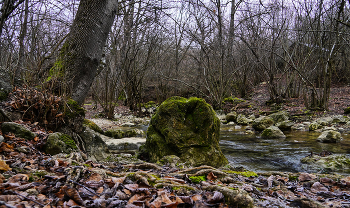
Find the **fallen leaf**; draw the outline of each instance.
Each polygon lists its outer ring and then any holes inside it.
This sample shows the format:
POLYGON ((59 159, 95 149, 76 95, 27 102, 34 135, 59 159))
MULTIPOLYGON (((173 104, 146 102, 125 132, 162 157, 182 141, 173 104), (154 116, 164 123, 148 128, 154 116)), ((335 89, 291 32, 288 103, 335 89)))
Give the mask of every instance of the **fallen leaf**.
POLYGON ((224 202, 224 196, 221 192, 215 191, 213 195, 210 199, 207 200, 208 203, 210 203, 214 204, 224 202))
POLYGON ((207 175, 207 179, 212 181, 216 180, 217 176, 215 176, 213 172, 211 172, 207 175))
POLYGON ((3 171, 7 171, 12 170, 6 163, 6 162, 0 159, 0 170, 3 171))
POLYGON ((84 204, 83 203, 83 201, 78 192, 75 188, 70 188, 66 187, 64 190, 66 194, 69 198, 73 200, 80 205, 84 204))

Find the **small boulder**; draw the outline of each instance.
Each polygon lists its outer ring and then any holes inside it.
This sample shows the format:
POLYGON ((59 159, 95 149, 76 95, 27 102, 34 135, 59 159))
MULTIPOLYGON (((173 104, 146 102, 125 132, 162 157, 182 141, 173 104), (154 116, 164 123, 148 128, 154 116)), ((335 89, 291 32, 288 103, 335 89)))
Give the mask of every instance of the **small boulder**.
POLYGON ((220 167, 229 163, 221 151, 219 144, 220 122, 211 106, 202 99, 198 98, 191 98, 173 97, 168 99, 161 104, 152 118, 147 133, 146 143, 139 157, 149 157, 151 162, 156 162, 167 155, 175 155, 179 157, 181 161, 193 166, 208 165, 216 167, 220 167))
POLYGON ((289 118, 289 114, 285 111, 280 111, 269 115, 270 119, 271 117, 272 119, 273 120, 275 124, 279 122, 287 121, 289 118))
POLYGON ((236 122, 237 118, 237 113, 233 111, 233 112, 228 113, 226 116, 226 121, 229 122, 236 122))
POLYGON ((323 157, 322 157, 318 155, 314 155, 305 157, 300 160, 304 165, 306 169, 313 172, 317 172, 321 171, 325 173, 338 172, 343 172, 349 173, 350 171, 350 158, 345 155, 339 154, 341 155, 330 155, 323 157))
POLYGON ((93 160, 94 161, 102 161, 104 160, 111 155, 106 144, 99 135, 99 134, 88 128, 86 128, 83 132, 79 134, 79 135, 84 143, 84 148, 89 159, 93 160))
POLYGON ((337 116, 333 116, 333 121, 331 122, 335 123, 344 124, 348 122, 349 120, 350 119, 346 116, 340 115, 335 115, 337 116))
POLYGON ((260 117, 254 120, 252 126, 255 130, 260 131, 262 131, 269 127, 273 125, 274 122, 272 118, 267 116, 260 116, 260 117))
POLYGON ((326 126, 332 123, 333 122, 333 118, 329 116, 330 117, 323 117, 316 120, 317 123, 323 126, 326 126))
POLYGON ((262 132, 261 137, 265 139, 273 139, 286 138, 286 136, 284 134, 278 127, 274 126, 271 126, 267 128, 262 132))
POLYGON ((51 155, 55 155, 61 153, 69 154, 74 151, 78 150, 78 147, 77 147, 75 142, 71 137, 67 135, 62 133, 57 132, 55 133, 50 133, 48 137, 46 143, 44 147, 44 152, 51 155))
POLYGON ((339 142, 342 138, 340 132, 332 130, 330 130, 326 131, 322 132, 322 133, 317 139, 318 142, 329 143, 334 143, 339 142))
POLYGON ((293 128, 291 127, 295 124, 291 121, 287 120, 285 121, 284 121, 276 123, 276 125, 280 130, 285 131, 289 131, 293 128))
POLYGON ((29 140, 31 140, 35 138, 36 136, 36 134, 32 132, 24 126, 13 122, 4 122, 1 127, 2 133, 4 134, 11 133, 15 134, 15 136, 29 140))
POLYGON ((319 123, 315 122, 314 122, 310 124, 309 127, 309 131, 314 131, 320 128, 321 127, 322 127, 319 123))
POLYGON ((237 124, 246 126, 247 125, 253 121, 252 119, 248 119, 245 115, 239 114, 237 117, 237 121, 236 119, 237 124))
POLYGON ((110 151, 111 149, 111 152, 119 153, 120 152, 130 152, 139 150, 140 147, 145 144, 146 140, 145 138, 137 137, 129 137, 131 138, 113 139, 104 140, 110 151))

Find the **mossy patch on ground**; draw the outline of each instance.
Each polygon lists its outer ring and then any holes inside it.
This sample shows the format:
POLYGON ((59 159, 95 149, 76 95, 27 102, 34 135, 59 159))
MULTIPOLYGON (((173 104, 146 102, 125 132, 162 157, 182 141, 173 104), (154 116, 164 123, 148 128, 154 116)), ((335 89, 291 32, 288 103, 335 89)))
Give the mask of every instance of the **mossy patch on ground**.
POLYGON ((245 177, 257 177, 258 175, 258 174, 252 171, 241 171, 243 172, 237 171, 227 170, 223 170, 223 172, 225 172, 229 174, 234 174, 241 175, 245 177))
POLYGON ((189 179, 194 183, 198 184, 202 181, 206 181, 206 180, 205 176, 190 176, 189 179))

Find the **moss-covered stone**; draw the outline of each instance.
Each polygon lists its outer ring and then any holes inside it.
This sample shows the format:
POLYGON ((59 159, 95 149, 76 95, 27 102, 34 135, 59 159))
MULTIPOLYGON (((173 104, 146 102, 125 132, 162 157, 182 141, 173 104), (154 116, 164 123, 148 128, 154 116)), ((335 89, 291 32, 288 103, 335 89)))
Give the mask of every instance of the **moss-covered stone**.
POLYGON ((280 111, 269 115, 270 119, 271 117, 272 119, 273 120, 275 124, 279 122, 286 121, 289 119, 289 116, 287 112, 285 111, 280 111))
POLYGON ((77 150, 78 149, 75 142, 71 137, 67 135, 62 133, 56 132, 57 133, 53 133, 48 136, 44 149, 45 153, 53 155, 61 153, 69 154, 75 150, 77 150))
POLYGON ((321 125, 316 122, 314 122, 310 124, 309 127, 309 131, 314 131, 322 127, 321 125))
POLYGON ((31 131, 22 125, 12 122, 4 122, 1 127, 2 133, 4 134, 11 133, 15 134, 15 136, 29 140, 31 140, 35 138, 36 134, 31 131))
POLYGON ((255 130, 260 131, 262 131, 267 128, 273 125, 274 122, 272 118, 267 116, 260 116, 260 117, 254 120, 252 124, 252 126, 255 130))
POLYGON ((104 132, 97 124, 90 120, 86 119, 84 119, 83 124, 90 128, 91 129, 99 133, 104 134, 104 132))
POLYGON ((266 129, 262 132, 261 137, 267 139, 271 139, 286 138, 286 137, 283 133, 278 127, 274 126, 270 126, 270 127, 266 129))
POLYGON ((78 104, 77 102, 72 99, 68 99, 67 102, 68 108, 66 108, 64 112, 65 112, 65 116, 67 116, 69 118, 74 118, 80 116, 85 117, 85 109, 78 104))
POLYGON ((342 138, 340 132, 332 130, 330 130, 326 131, 322 132, 322 133, 317 139, 318 142, 329 143, 334 143, 339 142, 342 138))
POLYGON ((248 119, 245 115, 240 114, 238 115, 236 120, 237 124, 241 125, 245 125, 244 126, 249 124, 250 123, 254 121, 252 119, 248 119))
POLYGON ((308 165, 307 169, 311 171, 320 171, 328 173, 335 172, 339 171, 342 172, 350 173, 350 158, 345 155, 340 154, 342 155, 331 155, 324 157, 322 157, 318 155, 307 156, 307 157, 301 159, 301 163, 307 164, 308 165))
POLYGON ((237 113, 234 111, 229 113, 226 115, 226 121, 229 122, 236 122, 237 118, 237 113))
POLYGON ((149 158, 152 162, 157 162, 166 155, 175 155, 180 157, 181 161, 193 166, 208 165, 219 167, 227 164, 228 162, 224 155, 222 153, 219 146, 219 140, 220 122, 211 106, 202 99, 196 98, 192 98, 188 99, 180 97, 173 97, 168 99, 161 104, 152 118, 147 133, 147 138, 144 150, 144 154, 148 154, 149 158))

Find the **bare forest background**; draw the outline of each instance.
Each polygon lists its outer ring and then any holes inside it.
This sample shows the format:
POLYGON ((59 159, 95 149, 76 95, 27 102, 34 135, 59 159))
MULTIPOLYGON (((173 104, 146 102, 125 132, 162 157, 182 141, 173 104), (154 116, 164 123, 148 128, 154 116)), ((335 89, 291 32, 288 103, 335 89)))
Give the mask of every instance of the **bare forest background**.
MULTIPOLYGON (((348 85, 350 81, 350 0, 264 0, 259 1, 237 0, 170 0, 122 0, 117 2, 116 15, 105 44, 102 50, 102 58, 99 62, 97 73, 90 75, 94 80, 89 93, 93 100, 102 106, 107 117, 112 118, 115 108, 121 99, 131 110, 140 111, 140 104, 150 101, 161 102, 173 95, 188 97, 194 96, 203 98, 217 109, 222 107, 224 98, 235 97, 249 98, 253 88, 264 81, 267 85, 271 103, 281 103, 284 99, 302 97, 307 108, 314 109, 327 110, 331 87, 335 85, 348 85)), ((64 48, 64 43, 71 29, 74 17, 77 12, 80 1, 76 0, 55 1, 49 0, 1 0, 0 5, 0 71, 3 76, 8 77, 12 85, 25 85, 62 96, 69 95, 64 86, 69 86, 70 78, 53 69, 58 65, 57 58, 64 48)))

